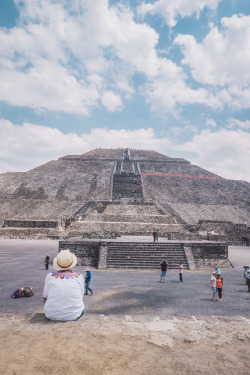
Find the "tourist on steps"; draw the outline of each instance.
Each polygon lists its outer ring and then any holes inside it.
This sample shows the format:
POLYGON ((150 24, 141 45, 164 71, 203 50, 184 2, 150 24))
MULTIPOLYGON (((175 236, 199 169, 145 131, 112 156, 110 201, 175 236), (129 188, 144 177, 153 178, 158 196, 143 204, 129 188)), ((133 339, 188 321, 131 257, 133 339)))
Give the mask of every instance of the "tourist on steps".
POLYGON ((156 242, 158 242, 159 238, 159 234, 157 230, 156 232, 156 242))
POLYGON ((157 241, 156 240, 156 231, 153 231, 152 236, 153 234, 153 242, 157 241))

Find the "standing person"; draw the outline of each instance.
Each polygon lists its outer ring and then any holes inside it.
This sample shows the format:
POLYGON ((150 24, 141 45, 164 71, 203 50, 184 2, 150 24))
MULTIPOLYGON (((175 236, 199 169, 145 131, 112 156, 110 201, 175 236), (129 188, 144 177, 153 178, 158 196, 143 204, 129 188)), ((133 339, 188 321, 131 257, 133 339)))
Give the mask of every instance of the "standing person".
POLYGON ((49 262, 50 258, 48 252, 45 258, 45 269, 48 270, 49 262))
POLYGON ((179 276, 180 282, 183 282, 183 265, 181 261, 179 264, 179 276))
POLYGON ((156 241, 158 244, 159 235, 158 231, 156 231, 156 241))
POLYGON ((220 274, 220 268, 218 266, 216 269, 216 273, 217 275, 220 274))
POLYGON ((164 259, 163 259, 160 264, 161 268, 160 284, 161 283, 165 283, 167 272, 168 262, 164 259))
POLYGON ((244 277, 246 280, 246 284, 248 284, 247 275, 249 271, 250 273, 250 268, 247 264, 245 267, 244 265, 244 277))
POLYGON ((156 231, 155 231, 152 233, 153 237, 153 242, 157 241, 156 240, 156 231))
POLYGON ((90 273, 89 268, 86 268, 85 283, 85 295, 88 295, 88 291, 92 292, 91 293, 91 295, 93 295, 93 291, 90 287, 89 284, 90 286, 91 276, 91 271, 90 273))
POLYGON ((217 281, 216 279, 217 285, 216 283, 219 299, 220 302, 222 299, 222 295, 223 281, 223 277, 222 279, 220 274, 217 274, 217 281))
POLYGON ((216 299, 217 287, 216 288, 217 283, 216 274, 217 276, 216 271, 214 271, 211 277, 211 284, 213 296, 213 300, 215 303, 216 299))
POLYGON ((65 250, 61 250, 55 258, 53 262, 53 268, 57 271, 52 271, 46 276, 45 281, 43 295, 44 308, 45 316, 49 319, 59 321, 68 321, 75 320, 82 316, 84 312, 83 296, 84 292, 84 284, 83 277, 80 273, 72 271, 72 268, 76 266, 77 262, 77 257, 67 249, 65 250))
POLYGON ((246 283, 248 287, 248 292, 250 292, 250 268, 249 268, 245 275, 246 279, 246 283))

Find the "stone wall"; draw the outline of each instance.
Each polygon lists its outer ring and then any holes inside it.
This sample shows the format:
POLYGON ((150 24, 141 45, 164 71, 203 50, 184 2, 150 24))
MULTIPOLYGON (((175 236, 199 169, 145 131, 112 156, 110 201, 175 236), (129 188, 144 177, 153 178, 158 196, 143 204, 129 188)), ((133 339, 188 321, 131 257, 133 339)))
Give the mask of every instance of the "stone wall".
POLYGON ((57 221, 35 220, 4 220, 4 227, 10 227, 29 228, 54 228, 54 229, 58 228, 58 223, 57 221))
POLYGON ((242 237, 250 239, 250 227, 244 224, 235 224, 230 222, 208 221, 200 221, 198 226, 200 234, 204 233, 203 236, 206 236, 205 232, 209 232, 208 239, 213 240, 218 240, 227 241, 231 245, 238 246, 242 245, 242 237))
MULTIPOLYGON (((176 242, 176 244, 181 243, 184 245, 185 254, 189 254, 189 261, 188 263, 191 270, 197 269, 212 268, 219 267, 224 268, 231 267, 231 264, 228 259, 228 245, 224 243, 215 243, 209 242, 205 243, 201 242, 176 242)), ((67 240, 65 241, 59 241, 59 251, 69 248, 78 258, 78 265, 96 267, 104 269, 107 268, 107 260, 109 248, 109 244, 113 244, 113 242, 96 240, 91 241, 81 240, 67 240)), ((117 246, 119 246, 119 242, 115 241, 117 246)), ((165 242, 169 245, 172 242, 165 242)), ((124 246, 124 242, 120 244, 124 246)), ((133 244, 139 244, 138 242, 133 244)))
POLYGON ((205 243, 199 242, 201 243, 185 243, 184 247, 192 250, 192 252, 195 263, 197 269, 209 268, 226 267, 230 267, 231 265, 228 259, 228 245, 225 243, 205 243))
POLYGON ((46 228, 0 228, 0 238, 3 239, 31 239, 40 240, 44 239, 59 240, 60 236, 60 231, 56 229, 46 228))
POLYGON ((84 265, 85 266, 98 267, 99 256, 100 248, 100 241, 73 241, 67 240, 69 241, 60 241, 59 244, 59 251, 67 249, 69 249, 77 256, 78 260, 78 265, 82 266, 84 265))

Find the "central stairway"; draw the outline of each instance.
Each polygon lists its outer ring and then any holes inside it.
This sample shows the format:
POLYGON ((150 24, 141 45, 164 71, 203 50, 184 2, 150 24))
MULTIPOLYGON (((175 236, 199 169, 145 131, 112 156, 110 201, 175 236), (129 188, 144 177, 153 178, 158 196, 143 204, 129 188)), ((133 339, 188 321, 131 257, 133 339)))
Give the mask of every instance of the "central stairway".
POLYGON ((141 177, 138 172, 137 164, 132 161, 123 161, 121 162, 117 162, 115 175, 114 173, 113 178, 113 200, 124 198, 135 199, 142 199, 143 197, 141 182, 141 177))
POLYGON ((161 260, 165 258, 169 264, 168 269, 178 269, 179 263, 182 262, 184 269, 188 269, 188 267, 183 244, 179 243, 158 243, 148 242, 144 243, 134 242, 113 242, 108 245, 107 267, 110 268, 151 269, 159 269, 161 260))

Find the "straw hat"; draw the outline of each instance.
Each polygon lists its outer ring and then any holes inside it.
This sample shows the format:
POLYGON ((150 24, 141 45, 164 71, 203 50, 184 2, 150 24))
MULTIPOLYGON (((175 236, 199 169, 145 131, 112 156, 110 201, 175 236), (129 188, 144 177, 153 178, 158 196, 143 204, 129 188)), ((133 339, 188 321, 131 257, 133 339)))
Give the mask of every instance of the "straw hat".
POLYGON ((54 257, 53 263, 53 267, 57 270, 67 270, 73 268, 77 263, 77 257, 72 253, 71 253, 69 249, 65 249, 67 250, 61 250, 55 258, 54 257))

